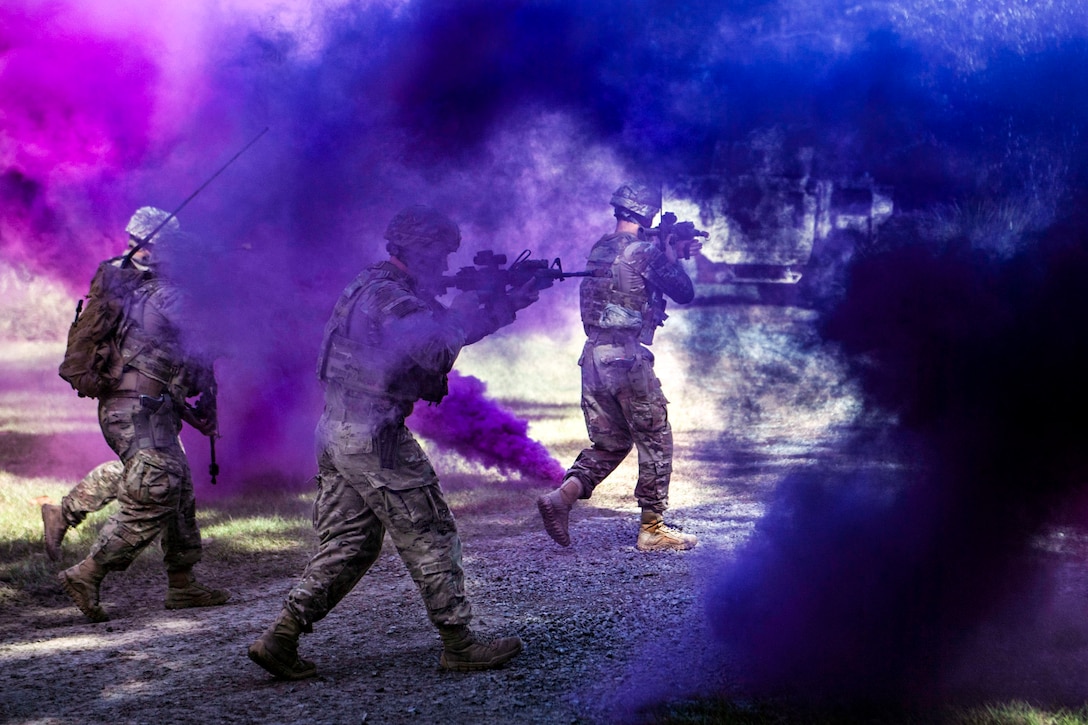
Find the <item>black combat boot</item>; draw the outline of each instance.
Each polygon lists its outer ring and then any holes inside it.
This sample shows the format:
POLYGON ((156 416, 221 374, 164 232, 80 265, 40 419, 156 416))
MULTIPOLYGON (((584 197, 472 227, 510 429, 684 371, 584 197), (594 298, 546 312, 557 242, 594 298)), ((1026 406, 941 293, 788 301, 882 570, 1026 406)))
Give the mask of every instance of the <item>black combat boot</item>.
POLYGON ((43 504, 41 508, 44 530, 44 540, 47 556, 53 561, 59 561, 61 546, 67 530, 69 528, 61 506, 49 504, 43 504))
POLYGON ((97 564, 92 558, 88 557, 77 565, 63 571, 58 575, 58 579, 64 590, 84 615, 93 622, 103 622, 109 620, 109 616, 99 604, 99 595, 100 585, 107 572, 104 568, 97 564))
POLYGON ((491 669, 500 667, 522 651, 522 641, 516 637, 485 639, 476 634, 466 625, 440 626, 439 631, 444 647, 440 660, 440 666, 445 669, 457 671, 473 671, 491 669))
POLYGON ((302 631, 301 626, 288 609, 282 609, 278 619, 248 648, 248 655, 251 660, 279 679, 297 680, 316 676, 316 667, 314 663, 300 658, 297 651, 299 637, 302 631))

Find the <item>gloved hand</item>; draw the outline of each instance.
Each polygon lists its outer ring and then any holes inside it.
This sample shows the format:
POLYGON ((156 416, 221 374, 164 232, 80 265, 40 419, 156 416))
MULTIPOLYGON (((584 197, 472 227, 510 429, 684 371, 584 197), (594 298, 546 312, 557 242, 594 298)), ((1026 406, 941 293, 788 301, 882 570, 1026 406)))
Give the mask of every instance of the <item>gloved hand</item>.
POLYGON ((477 315, 482 304, 482 300, 478 292, 474 291, 464 291, 452 299, 449 306, 449 311, 463 320, 470 320, 473 316, 477 315))
POLYGON ((188 405, 183 406, 181 412, 181 419, 187 423, 203 435, 209 437, 216 436, 218 432, 218 423, 215 411, 200 410, 199 403, 197 407, 193 407, 188 405))
POLYGON ((539 290, 535 279, 531 279, 519 287, 512 290, 508 293, 508 300, 514 311, 520 310, 525 308, 539 300, 539 290))

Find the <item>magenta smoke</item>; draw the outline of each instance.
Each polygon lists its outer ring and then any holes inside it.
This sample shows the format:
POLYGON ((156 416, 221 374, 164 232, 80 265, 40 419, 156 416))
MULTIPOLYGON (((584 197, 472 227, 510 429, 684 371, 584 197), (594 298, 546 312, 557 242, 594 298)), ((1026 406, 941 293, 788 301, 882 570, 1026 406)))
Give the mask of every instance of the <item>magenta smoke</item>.
POLYGON ((528 437, 528 422, 510 412, 486 396, 486 384, 477 378, 453 372, 450 376, 449 394, 437 407, 418 403, 408 422, 410 427, 420 435, 473 461, 499 470, 505 474, 518 474, 539 481, 559 482, 562 478, 565 468, 540 443, 528 437))

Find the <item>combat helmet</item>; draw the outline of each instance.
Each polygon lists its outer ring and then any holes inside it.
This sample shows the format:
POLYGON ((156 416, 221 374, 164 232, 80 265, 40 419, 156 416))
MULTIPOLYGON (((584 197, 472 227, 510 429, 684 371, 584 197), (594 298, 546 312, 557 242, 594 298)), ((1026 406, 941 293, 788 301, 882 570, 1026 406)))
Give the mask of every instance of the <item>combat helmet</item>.
POLYGON ((125 230, 136 243, 143 242, 147 237, 158 229, 157 235, 145 243, 153 243, 161 237, 178 234, 180 230, 180 225, 177 219, 164 210, 154 207, 146 206, 137 209, 130 219, 125 230), (168 222, 163 226, 163 222, 169 218, 168 222))
POLYGON ((418 253, 450 254, 460 247, 461 237, 458 225, 442 213, 430 207, 422 205, 413 205, 402 210, 393 217, 386 230, 384 237, 387 241, 387 249, 390 254, 396 255, 403 250, 411 250, 418 253))
POLYGON ((662 196, 659 188, 652 187, 642 183, 630 182, 619 186, 611 197, 610 204, 614 207, 616 218, 634 222, 644 227, 650 227, 656 214, 660 211, 662 203, 662 196))

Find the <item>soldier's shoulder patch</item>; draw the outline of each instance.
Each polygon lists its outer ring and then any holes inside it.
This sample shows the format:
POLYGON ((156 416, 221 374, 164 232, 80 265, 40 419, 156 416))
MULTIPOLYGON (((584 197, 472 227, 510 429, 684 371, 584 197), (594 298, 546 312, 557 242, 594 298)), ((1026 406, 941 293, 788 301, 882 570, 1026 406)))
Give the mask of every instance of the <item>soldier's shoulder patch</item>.
POLYGON ((381 314, 401 318, 428 310, 428 306, 408 288, 395 280, 386 279, 377 281, 368 291, 368 304, 381 314))

